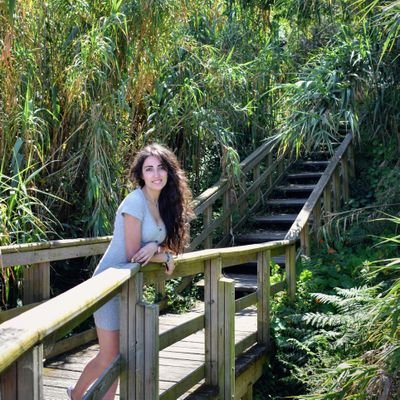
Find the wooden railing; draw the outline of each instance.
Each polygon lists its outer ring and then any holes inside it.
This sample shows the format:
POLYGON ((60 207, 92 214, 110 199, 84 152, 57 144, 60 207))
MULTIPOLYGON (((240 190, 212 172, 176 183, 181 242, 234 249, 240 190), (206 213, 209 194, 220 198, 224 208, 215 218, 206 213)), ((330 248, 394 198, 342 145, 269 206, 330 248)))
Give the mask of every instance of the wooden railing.
MULTIPOLYGON (((162 393, 160 399, 173 399, 203 379, 209 385, 216 388, 219 398, 231 399, 235 392, 234 362, 236 357, 251 345, 257 343, 267 349, 269 345, 269 303, 271 295, 288 287, 289 295, 293 299, 295 288, 295 242, 287 240, 279 242, 230 248, 202 250, 177 257, 175 270, 171 278, 205 273, 204 315, 180 328, 184 336, 168 331, 158 336, 158 306, 144 303, 142 297, 143 285, 165 280, 165 272, 156 264, 142 268, 137 264, 128 264, 109 269, 66 292, 35 307, 0 325, 0 378, 1 398, 40 400, 43 394, 42 379, 43 357, 57 340, 83 321, 96 309, 117 293, 121 293, 121 354, 87 394, 84 399, 101 398, 111 383, 120 375, 120 399, 159 399, 158 378, 158 351, 204 327, 205 335, 205 364, 179 383, 172 390, 162 393), (258 291, 235 302, 233 281, 223 277, 221 268, 248 261, 258 261, 258 291), (258 331, 235 345, 233 335, 234 313, 257 303, 258 331), (286 280, 270 286, 270 257, 283 255, 286 260, 286 280)), ((63 247, 58 243, 39 249, 29 245, 21 246, 18 253, 3 254, 3 264, 8 265, 13 263, 12 258, 17 256, 38 262, 50 262, 63 257, 77 256, 91 247, 98 251, 92 240, 81 240, 79 246, 63 247)))
POLYGON ((349 199, 349 179, 354 176, 354 158, 352 144, 352 134, 348 133, 338 148, 337 148, 326 169, 286 235, 284 239, 296 239, 300 238, 301 248, 301 253, 309 255, 310 251, 310 231, 312 230, 318 238, 321 226, 325 223, 329 221, 332 212, 338 211, 341 206, 349 199))
MULTIPOLYGON (((231 179, 221 178, 219 182, 199 195, 194 201, 194 209, 200 223, 196 225, 196 230, 191 234, 194 238, 190 245, 188 251, 205 248, 219 247, 229 244, 232 238, 232 230, 236 230, 246 219, 250 212, 258 207, 280 179, 290 161, 284 156, 277 157, 273 154, 271 145, 265 143, 240 163, 240 167, 242 175, 240 185, 231 179)), ((23 277, 22 281, 23 289, 22 307, 12 309, 0 312, 0 323, 5 321, 37 305, 41 302, 50 298, 50 262, 98 255, 102 255, 110 242, 111 236, 97 238, 62 240, 0 247, 0 268, 12 268, 16 266, 23 266, 23 277)), ((92 329, 72 337, 53 348, 52 355, 68 350, 95 338, 96 332, 92 329)), ((165 294, 164 282, 160 282, 155 286, 161 297, 165 294)), ((191 278, 187 277, 182 283, 182 288, 191 283, 191 278)), ((161 308, 166 303, 165 299, 160 301, 161 308)))
POLYGON ((193 240, 190 246, 190 250, 225 246, 232 241, 232 232, 245 222, 249 214, 260 206, 276 184, 281 179, 291 160, 284 155, 279 156, 274 152, 271 144, 265 143, 240 163, 241 178, 239 183, 224 176, 216 184, 205 191, 195 199, 194 203, 196 216, 202 216, 202 225, 200 231, 193 240))
MULTIPOLYGON (((139 265, 125 264, 126 269, 113 268, 42 304, 36 304, 49 298, 49 270, 50 262, 103 254, 111 238, 99 238, 58 241, 0 247, 0 267, 27 266, 24 271, 24 304, 33 303, 19 316, 18 309, 0 312, 0 376, 1 399, 40 399, 42 395, 42 358, 63 351, 57 340, 88 317, 93 311, 118 292, 122 293, 121 310, 121 354, 97 385, 92 388, 86 398, 98 398, 120 372, 122 399, 143 399, 146 392, 146 399, 158 398, 157 375, 158 349, 162 349, 173 342, 171 333, 166 332, 158 336, 158 306, 145 304, 142 300, 143 284, 152 283, 156 285, 165 280, 165 275, 156 264, 139 270, 139 265), (151 363, 144 362, 144 349, 153 349, 150 354, 151 363), (144 326, 146 331, 135 331, 134 326, 144 326), (151 387, 145 384, 153 381, 151 387)), ((296 243, 299 235, 304 252, 309 250, 309 226, 311 222, 317 232, 320 218, 338 207, 348 197, 348 181, 354 161, 351 149, 351 136, 347 136, 344 142, 337 150, 333 160, 290 230, 287 240, 265 244, 205 250, 185 254, 177 258, 177 267, 172 277, 183 277, 205 273, 205 316, 180 330, 186 334, 205 328, 205 365, 174 387, 174 392, 164 392, 161 399, 171 399, 203 379, 218 390, 219 398, 231 398, 235 390, 233 360, 246 348, 255 343, 269 348, 269 303, 271 295, 287 287, 290 299, 295 297, 295 265, 296 243), (255 260, 258 267, 258 288, 256 293, 247 296, 234 303, 233 282, 221 276, 221 268, 255 260), (232 342, 233 310, 237 311, 257 303, 258 331, 236 347, 232 342), (286 277, 284 281, 271 286, 269 280, 270 258, 279 255, 285 255, 286 277), (223 353, 216 351, 219 345, 226 349, 223 353)), ((200 247, 221 246, 229 241, 232 227, 240 225, 251 210, 257 208, 279 180, 289 161, 284 158, 274 159, 269 146, 264 145, 242 162, 243 179, 238 188, 225 178, 196 199, 196 215, 203 215, 203 228, 192 243, 192 248, 200 247), (214 213, 221 216, 214 219, 214 213), (223 233, 215 234, 219 229, 223 233)))

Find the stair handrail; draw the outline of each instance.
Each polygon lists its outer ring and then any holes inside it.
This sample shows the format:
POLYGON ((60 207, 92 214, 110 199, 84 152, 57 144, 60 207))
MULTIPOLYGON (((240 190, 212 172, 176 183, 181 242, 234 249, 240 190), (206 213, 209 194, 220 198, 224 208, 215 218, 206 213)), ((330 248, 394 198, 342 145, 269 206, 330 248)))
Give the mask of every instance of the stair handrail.
POLYGON ((309 227, 311 216, 314 213, 313 224, 314 230, 317 235, 320 227, 321 215, 323 214, 328 218, 328 214, 339 209, 339 207, 347 201, 349 197, 349 178, 354 175, 354 159, 352 146, 353 136, 351 132, 345 136, 342 142, 338 147, 318 182, 294 221, 284 239, 296 240, 300 238, 302 254, 310 254, 309 231, 309 227), (335 199, 332 204, 332 197, 335 199))
POLYGON ((280 181, 284 173, 291 161, 287 153, 278 154, 273 144, 265 141, 239 164, 241 173, 240 184, 223 176, 212 186, 203 192, 194 200, 195 212, 196 216, 203 215, 203 230, 195 236, 190 245, 189 251, 201 248, 222 247, 227 245, 232 239, 232 230, 236 230, 247 220, 247 214, 257 209, 271 192, 275 184, 280 181), (219 227, 223 227, 223 235, 215 242, 212 235, 219 227), (217 209, 212 208, 219 199, 223 206, 217 209))

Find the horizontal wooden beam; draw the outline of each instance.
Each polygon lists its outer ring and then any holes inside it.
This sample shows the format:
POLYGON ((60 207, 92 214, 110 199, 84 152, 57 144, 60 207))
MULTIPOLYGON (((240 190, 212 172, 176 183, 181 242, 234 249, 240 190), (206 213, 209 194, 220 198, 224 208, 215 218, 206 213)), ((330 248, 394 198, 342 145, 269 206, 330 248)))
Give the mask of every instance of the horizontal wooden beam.
POLYGON ((99 255, 104 253, 111 239, 110 235, 105 237, 97 238, 73 239, 54 241, 33 243, 9 246, 2 246, 0 249, 0 267, 4 268, 17 265, 28 265, 51 261, 84 257, 95 255, 99 255))

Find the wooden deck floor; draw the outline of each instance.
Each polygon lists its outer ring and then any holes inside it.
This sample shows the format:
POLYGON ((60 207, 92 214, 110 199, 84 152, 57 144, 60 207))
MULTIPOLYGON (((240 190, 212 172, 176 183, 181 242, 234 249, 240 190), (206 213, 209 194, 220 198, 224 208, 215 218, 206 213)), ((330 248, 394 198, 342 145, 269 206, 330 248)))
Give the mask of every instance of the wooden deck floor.
MULTIPOLYGON (((160 352, 160 361, 159 372, 160 380, 159 384, 160 394, 171 388, 183 378, 201 366, 204 362, 204 329, 192 335, 177 343, 166 348, 160 352)), ((92 344, 74 353, 66 354, 56 358, 56 359, 46 362, 44 369, 44 400, 52 400, 67 399, 66 392, 67 387, 74 384, 80 375, 84 367, 91 358, 93 358, 98 350, 98 344, 92 344)), ((245 337, 257 331, 257 317, 256 308, 252 307, 244 310, 236 315, 235 322, 235 342, 237 343, 245 337)), ((160 334, 185 321, 196 317, 203 311, 200 305, 197 309, 183 315, 167 314, 160 316, 160 334)), ((179 399, 184 399, 186 395, 182 395, 179 399)), ((116 398, 119 398, 118 391, 116 398)))

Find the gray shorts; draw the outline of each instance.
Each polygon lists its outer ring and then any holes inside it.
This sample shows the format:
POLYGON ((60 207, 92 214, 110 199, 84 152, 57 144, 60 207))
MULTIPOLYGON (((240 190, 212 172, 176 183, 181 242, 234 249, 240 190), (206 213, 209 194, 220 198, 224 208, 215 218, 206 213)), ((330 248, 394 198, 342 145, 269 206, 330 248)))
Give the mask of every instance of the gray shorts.
POLYGON ((117 295, 94 312, 94 318, 96 326, 99 328, 112 331, 120 329, 120 295, 117 295))

